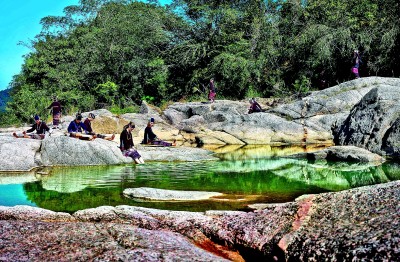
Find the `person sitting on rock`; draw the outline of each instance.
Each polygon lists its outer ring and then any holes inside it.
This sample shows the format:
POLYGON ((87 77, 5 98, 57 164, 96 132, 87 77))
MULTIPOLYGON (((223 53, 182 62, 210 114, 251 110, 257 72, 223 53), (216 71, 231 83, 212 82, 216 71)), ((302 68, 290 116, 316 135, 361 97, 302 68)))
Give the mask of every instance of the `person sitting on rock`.
POLYGON ((29 130, 23 132, 22 135, 16 134, 18 133, 13 133, 13 136, 17 138, 25 138, 40 139, 44 139, 46 131, 49 132, 50 129, 49 128, 44 121, 41 121, 39 116, 37 115, 34 116, 35 124, 33 124, 29 130), (33 132, 34 131, 36 130, 36 133, 32 133, 30 132, 33 132), (31 133, 29 134, 27 133, 31 133))
POLYGON ((92 140, 96 137, 94 136, 87 136, 82 134, 83 130, 86 132, 87 132, 86 127, 81 121, 82 121, 82 115, 78 113, 73 121, 71 121, 67 129, 70 136, 71 137, 80 138, 78 139, 87 140, 92 140))
POLYGON ((144 144, 156 145, 161 146, 175 146, 176 141, 175 141, 172 143, 166 142, 161 140, 156 136, 152 130, 152 128, 154 125, 154 118, 151 118, 148 122, 146 129, 145 127, 144 138, 142 142, 144 144))
POLYGON ((135 127, 134 123, 130 122, 130 123, 125 126, 124 126, 123 130, 120 135, 120 150, 122 151, 123 155, 127 157, 131 157, 137 164, 142 164, 145 162, 144 161, 139 153, 134 146, 133 140, 132 137, 132 131, 135 127))
POLYGON ((96 136, 96 138, 100 138, 111 141, 114 140, 115 136, 114 134, 111 136, 112 137, 101 134, 96 134, 93 130, 91 126, 91 120, 92 122, 95 118, 95 114, 91 113, 89 113, 88 117, 85 119, 84 124, 86 128, 86 133, 93 136, 96 136))
POLYGON ((248 111, 249 114, 257 112, 262 112, 262 109, 258 102, 254 99, 256 98, 252 98, 249 100, 250 106, 250 107, 248 111))

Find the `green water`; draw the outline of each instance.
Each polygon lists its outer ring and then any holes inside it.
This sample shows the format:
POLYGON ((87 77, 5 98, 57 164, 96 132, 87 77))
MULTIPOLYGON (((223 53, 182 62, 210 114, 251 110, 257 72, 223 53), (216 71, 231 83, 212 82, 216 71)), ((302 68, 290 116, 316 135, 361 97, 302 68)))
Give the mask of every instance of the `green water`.
POLYGON ((228 152, 216 151, 221 161, 186 163, 149 163, 137 166, 132 165, 122 166, 94 167, 55 168, 47 170, 48 174, 40 175, 36 173, 24 174, 0 174, 0 205, 11 206, 20 204, 36 206, 56 211, 73 212, 78 210, 106 205, 114 206, 119 205, 139 206, 162 209, 199 211, 212 210, 246 210, 247 205, 254 203, 277 203, 291 201, 301 195, 343 190, 356 187, 387 182, 400 179, 400 166, 395 163, 386 163, 382 165, 376 165, 344 163, 329 163, 325 161, 309 162, 305 160, 295 160, 280 157, 286 149, 282 148, 274 149, 262 147, 252 147, 233 150, 228 152), (185 202, 167 201, 146 201, 134 200, 124 197, 122 193, 125 188, 147 187, 163 189, 206 191, 220 192, 225 194, 221 197, 204 201, 189 201, 185 202))

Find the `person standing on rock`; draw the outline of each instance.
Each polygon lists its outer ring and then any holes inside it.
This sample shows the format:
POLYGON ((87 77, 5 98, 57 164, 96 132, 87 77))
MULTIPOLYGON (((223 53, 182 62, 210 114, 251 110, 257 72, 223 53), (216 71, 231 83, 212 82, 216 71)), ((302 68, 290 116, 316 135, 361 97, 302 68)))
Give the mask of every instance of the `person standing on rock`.
POLYGON ((134 145, 132 137, 132 131, 135 127, 134 123, 130 122, 130 123, 125 126, 124 126, 123 130, 120 135, 120 150, 122 151, 123 155, 127 157, 131 157, 135 162, 137 164, 143 164, 144 162, 143 158, 141 156, 134 146, 134 145))
POLYGON ((29 130, 23 132, 22 135, 16 134, 18 133, 13 133, 13 136, 17 138, 25 138, 40 139, 44 139, 46 131, 49 132, 50 129, 49 128, 44 121, 41 121, 39 116, 37 115, 34 116, 35 124, 33 124, 29 130), (36 131, 36 133, 28 134, 26 133, 30 133, 33 132, 36 131))
POLYGON ((351 70, 351 71, 353 74, 355 79, 356 79, 360 78, 359 71, 360 64, 362 63, 360 54, 358 50, 354 50, 353 57, 353 65, 354 65, 351 70))
POLYGON ((78 139, 87 140, 92 140, 97 137, 95 136, 86 136, 82 134, 83 130, 86 132, 87 132, 86 126, 81 122, 82 120, 82 115, 78 113, 73 121, 71 121, 67 129, 70 136, 71 137, 80 138, 78 139))
POLYGON ((209 93, 208 98, 209 102, 213 103, 215 100, 216 92, 215 83, 214 85, 214 80, 215 79, 211 78, 209 84, 209 93))
POLYGON ((61 105, 58 101, 56 96, 53 97, 53 101, 52 104, 46 109, 51 109, 52 113, 53 121, 53 128, 55 128, 59 127, 61 118, 61 105))
POLYGON ((175 141, 172 143, 166 142, 159 139, 156 134, 152 131, 152 127, 154 126, 154 118, 151 118, 148 122, 146 129, 145 127, 144 138, 142 142, 144 144, 154 145, 163 146, 174 146, 176 145, 176 141, 175 141))
POLYGON ((95 118, 95 114, 91 113, 89 113, 88 117, 85 119, 84 124, 86 128, 86 133, 90 135, 96 136, 96 138, 100 138, 111 141, 114 140, 115 136, 114 134, 111 136, 112 137, 101 134, 97 134, 94 132, 93 131, 91 124, 91 123, 95 118))

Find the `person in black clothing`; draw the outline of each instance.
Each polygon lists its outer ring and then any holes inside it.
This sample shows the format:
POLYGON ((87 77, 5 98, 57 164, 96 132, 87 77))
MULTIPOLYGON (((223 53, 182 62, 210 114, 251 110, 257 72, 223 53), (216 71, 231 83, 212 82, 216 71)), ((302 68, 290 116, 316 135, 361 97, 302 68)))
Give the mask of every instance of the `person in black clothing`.
POLYGON ((114 140, 115 135, 114 134, 110 137, 102 134, 97 134, 94 132, 93 131, 91 124, 91 120, 92 122, 95 118, 95 115, 93 113, 89 113, 88 117, 85 119, 84 124, 86 127, 86 132, 87 134, 95 136, 96 138, 100 138, 111 141, 114 140))
POLYGON ((59 126, 61 118, 61 105, 58 101, 56 95, 55 97, 54 95, 52 104, 47 108, 50 109, 51 109, 53 118, 53 128, 57 128, 59 126))
POLYGON ((253 98, 249 100, 250 106, 249 110, 248 111, 249 114, 257 112, 262 112, 262 109, 258 102, 253 98))
POLYGON ((120 148, 124 156, 129 157, 130 157, 138 164, 142 164, 145 162, 144 161, 134 146, 133 140, 132 137, 132 131, 135 127, 135 125, 131 122, 125 126, 124 127, 122 133, 121 131, 120 140, 120 148))
POLYGON ((175 141, 172 143, 166 142, 159 139, 156 134, 152 131, 152 127, 154 126, 154 118, 151 118, 148 123, 144 133, 144 138, 142 142, 143 144, 147 144, 163 146, 176 146, 175 141))
POLYGON ((15 133, 13 133, 13 136, 17 138, 25 138, 40 139, 44 139, 46 131, 49 132, 50 129, 49 128, 44 121, 41 121, 39 116, 37 115, 34 116, 35 124, 33 124, 29 130, 25 131, 24 131, 22 135, 19 135, 15 133), (30 133, 35 131, 36 129, 36 133, 30 133), (26 134, 29 133, 31 134, 26 134))

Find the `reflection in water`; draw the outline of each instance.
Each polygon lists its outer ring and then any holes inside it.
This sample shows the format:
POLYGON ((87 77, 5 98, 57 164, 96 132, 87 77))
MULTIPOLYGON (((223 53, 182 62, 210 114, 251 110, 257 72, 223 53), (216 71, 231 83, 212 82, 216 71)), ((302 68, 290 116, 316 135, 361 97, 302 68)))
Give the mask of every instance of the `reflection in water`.
MULTIPOLYGON (((202 211, 212 209, 227 209, 234 210, 243 209, 250 203, 271 203, 291 201, 300 195, 348 189, 354 187, 391 181, 400 179, 400 165, 387 163, 382 166, 348 163, 330 163, 326 161, 310 161, 299 159, 279 158, 279 156, 311 149, 302 147, 281 148, 250 146, 252 147, 241 147, 233 151, 221 149, 218 154, 224 160, 220 161, 185 163, 165 163, 155 162, 137 166, 118 166, 59 168, 54 168, 49 171, 47 176, 39 177, 39 181, 27 181, 22 183, 26 196, 26 202, 31 202, 41 207, 57 211, 73 212, 77 210, 105 205, 130 205, 164 209, 202 211), (140 202, 125 198, 121 192, 126 188, 136 187, 148 187, 177 190, 211 191, 224 193, 223 197, 205 201, 185 202, 140 202)), ((12 197, 12 193, 7 196, 3 196, 0 190, 0 203, 12 203, 7 198, 12 197)))

